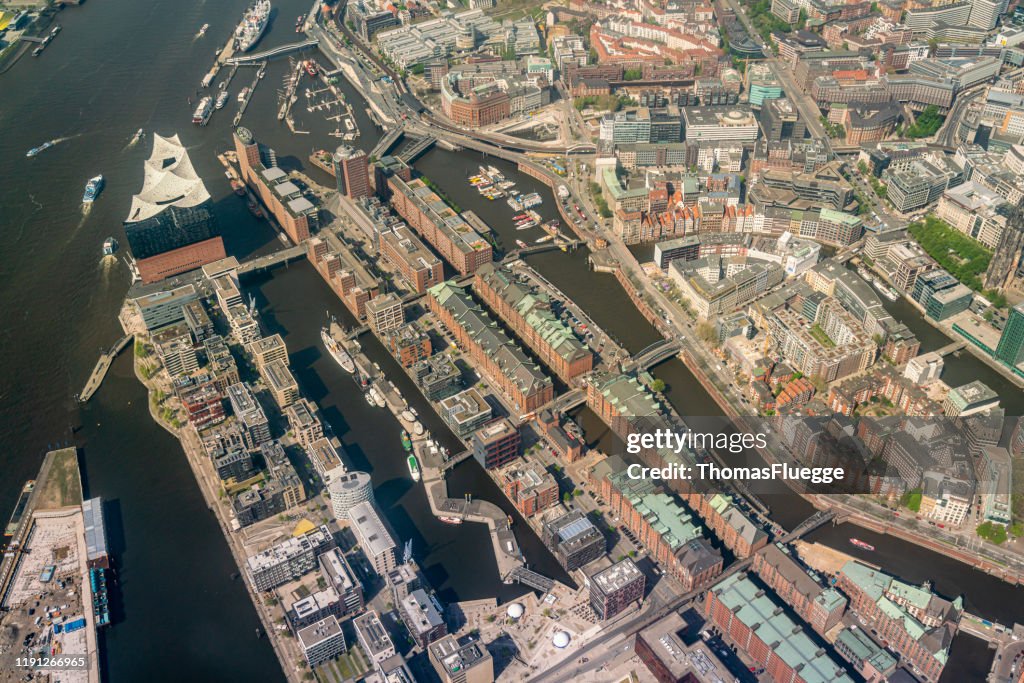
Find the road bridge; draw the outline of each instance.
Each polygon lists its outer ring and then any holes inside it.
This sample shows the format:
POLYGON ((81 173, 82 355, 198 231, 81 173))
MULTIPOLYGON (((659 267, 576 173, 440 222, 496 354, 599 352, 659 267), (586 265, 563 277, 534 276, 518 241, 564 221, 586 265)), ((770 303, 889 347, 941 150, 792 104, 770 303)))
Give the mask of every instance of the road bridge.
POLYGON ((397 155, 401 160, 410 165, 416 160, 430 149, 438 140, 432 136, 427 136, 418 140, 407 148, 403 150, 397 155))
POLYGON ((586 401, 586 393, 581 389, 573 389, 557 397, 541 410, 547 409, 555 413, 564 413, 584 404, 586 401))
POLYGON ((281 264, 286 263, 305 257, 306 249, 304 245, 299 245, 278 251, 266 256, 254 258, 246 261, 240 264, 238 270, 238 275, 265 270, 281 264))
POLYGON ((578 240, 557 240, 538 245, 534 245, 523 248, 519 248, 508 252, 503 260, 508 261, 515 260, 523 256, 561 249, 564 247, 567 249, 576 249, 582 242, 578 240))
POLYGON ((369 155, 375 158, 379 159, 387 155, 400 143, 404 136, 404 132, 400 127, 387 132, 379 141, 369 155))
POLYGON ((635 370, 648 370, 652 367, 670 358, 679 354, 682 350, 682 344, 677 340, 662 340, 652 344, 633 357, 631 360, 624 364, 623 368, 628 371, 635 370))
POLYGON ((250 65, 277 57, 300 51, 317 46, 320 40, 314 39, 308 39, 304 41, 289 44, 256 53, 242 55, 225 60, 225 65, 250 65))

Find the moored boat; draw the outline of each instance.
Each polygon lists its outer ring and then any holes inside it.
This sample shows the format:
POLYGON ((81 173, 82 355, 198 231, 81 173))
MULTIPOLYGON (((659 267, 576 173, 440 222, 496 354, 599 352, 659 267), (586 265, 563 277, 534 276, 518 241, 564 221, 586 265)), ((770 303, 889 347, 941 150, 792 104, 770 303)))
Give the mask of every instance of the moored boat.
POLYGON ((213 102, 212 98, 208 96, 204 96, 199 102, 193 114, 192 122, 197 125, 206 125, 213 111, 213 102))
POLYGON ((408 452, 412 450, 412 443, 407 432, 404 429, 401 433, 402 447, 408 452))
POLYGON ((851 544, 858 548, 869 551, 874 551, 875 547, 867 543, 856 538, 850 538, 849 540, 851 544))
POLYGON ((355 371, 355 364, 350 354, 332 337, 328 328, 324 327, 321 331, 321 337, 324 344, 332 358, 347 372, 351 374, 355 371))
POLYGON ((226 90, 222 90, 218 95, 214 106, 216 110, 222 109, 226 104, 229 98, 229 94, 226 90))
POLYGON ((236 52, 247 52, 259 41, 268 26, 271 9, 271 4, 269 0, 257 0, 246 10, 240 23, 235 31, 233 45, 236 52))
POLYGON ((15 506, 4 532, 4 536, 9 537, 13 536, 19 525, 26 509, 30 497, 35 485, 35 480, 28 480, 24 485, 15 506))
POLYGON ((413 480, 417 482, 420 481, 421 476, 418 461, 414 454, 410 454, 407 459, 407 463, 410 474, 413 480))
POLYGON ((441 516, 437 518, 442 522, 449 524, 456 525, 462 524, 463 520, 459 518, 455 517, 445 516, 441 516))

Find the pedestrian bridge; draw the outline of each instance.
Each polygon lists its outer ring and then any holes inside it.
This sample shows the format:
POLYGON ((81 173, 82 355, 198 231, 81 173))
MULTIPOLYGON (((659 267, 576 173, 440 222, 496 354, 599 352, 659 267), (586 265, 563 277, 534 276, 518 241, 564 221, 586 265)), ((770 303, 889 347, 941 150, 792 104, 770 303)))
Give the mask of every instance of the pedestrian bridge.
POLYGON ((225 64, 230 65, 245 65, 257 63, 312 47, 318 46, 319 42, 317 39, 309 39, 304 41, 285 45, 261 52, 234 57, 225 60, 225 64))
POLYGON ((509 584, 514 582, 525 584, 543 592, 548 592, 554 587, 555 581, 550 578, 521 566, 512 570, 504 579, 504 583, 509 584))

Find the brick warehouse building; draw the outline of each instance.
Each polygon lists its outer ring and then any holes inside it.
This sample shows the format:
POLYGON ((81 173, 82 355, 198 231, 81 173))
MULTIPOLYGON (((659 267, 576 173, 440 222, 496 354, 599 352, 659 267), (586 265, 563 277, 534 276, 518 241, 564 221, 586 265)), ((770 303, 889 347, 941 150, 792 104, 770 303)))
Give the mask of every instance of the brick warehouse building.
POLYGON ((731 642, 758 667, 763 667, 768 680, 792 683, 815 683, 827 681, 835 683, 853 683, 840 664, 832 659, 814 642, 801 625, 788 616, 781 603, 758 585, 745 572, 731 575, 711 588, 706 595, 702 611, 705 618, 722 633, 727 643, 731 642))
POLYGON ((234 133, 235 148, 242 177, 251 190, 257 194, 264 205, 274 217, 292 242, 297 245, 308 239, 312 228, 316 227, 318 212, 316 208, 289 179, 286 173, 276 166, 266 167, 260 148, 251 131, 243 127, 237 127, 234 133))
POLYGON ((949 657, 950 648, 963 612, 962 599, 948 601, 921 587, 906 583, 852 560, 845 564, 836 576, 836 587, 849 598, 850 609, 859 614, 888 646, 900 654, 901 658, 913 665, 916 675, 922 680, 931 682, 938 680, 949 657))
POLYGON ((414 288, 417 293, 425 293, 428 288, 443 281, 443 264, 405 225, 398 225, 389 230, 382 230, 379 235, 378 247, 381 255, 390 263, 396 267, 405 281, 414 288))
POLYGON ((845 610, 846 600, 835 588, 824 588, 815 577, 808 573, 784 547, 776 545, 769 545, 754 555, 753 569, 766 584, 805 621, 817 632, 823 635, 839 622, 845 610))
POLYGON ((704 530, 688 509, 678 505, 670 495, 658 491, 651 480, 630 480, 623 470, 605 478, 600 484, 601 496, 609 502, 609 508, 649 551, 651 558, 659 563, 666 572, 681 583, 685 591, 692 590, 710 582, 722 572, 723 559, 720 553, 712 548, 703 535, 704 530))
POLYGON ((477 270, 474 281, 474 290, 487 306, 506 322, 513 332, 534 351, 547 366, 566 382, 593 369, 594 355, 551 310, 551 303, 546 294, 538 292, 529 283, 519 279, 508 267, 486 264, 477 270))
POLYGON ((419 178, 407 182, 396 174, 388 177, 388 186, 391 190, 391 203, 396 212, 403 217, 414 230, 425 239, 462 275, 470 274, 484 264, 493 261, 492 246, 485 240, 432 190, 419 178))
POLYGON ((554 384, 495 323, 490 317, 469 295, 466 290, 446 281, 431 288, 426 301, 429 308, 454 335, 458 343, 516 405, 522 413, 531 413, 554 398, 554 384))

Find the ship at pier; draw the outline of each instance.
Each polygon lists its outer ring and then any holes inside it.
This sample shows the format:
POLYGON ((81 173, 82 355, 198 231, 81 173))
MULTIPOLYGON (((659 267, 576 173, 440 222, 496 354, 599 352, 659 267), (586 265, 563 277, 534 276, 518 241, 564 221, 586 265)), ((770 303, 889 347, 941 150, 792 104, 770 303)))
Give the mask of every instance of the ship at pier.
POLYGON ((236 52, 246 52, 253 48, 265 32, 268 25, 271 11, 271 4, 269 0, 257 0, 246 10, 240 23, 235 31, 233 47, 236 52))
POLYGON ((321 328, 321 338, 326 348, 333 359, 347 372, 351 374, 355 371, 355 366, 352 358, 344 348, 333 338, 328 327, 321 328))

